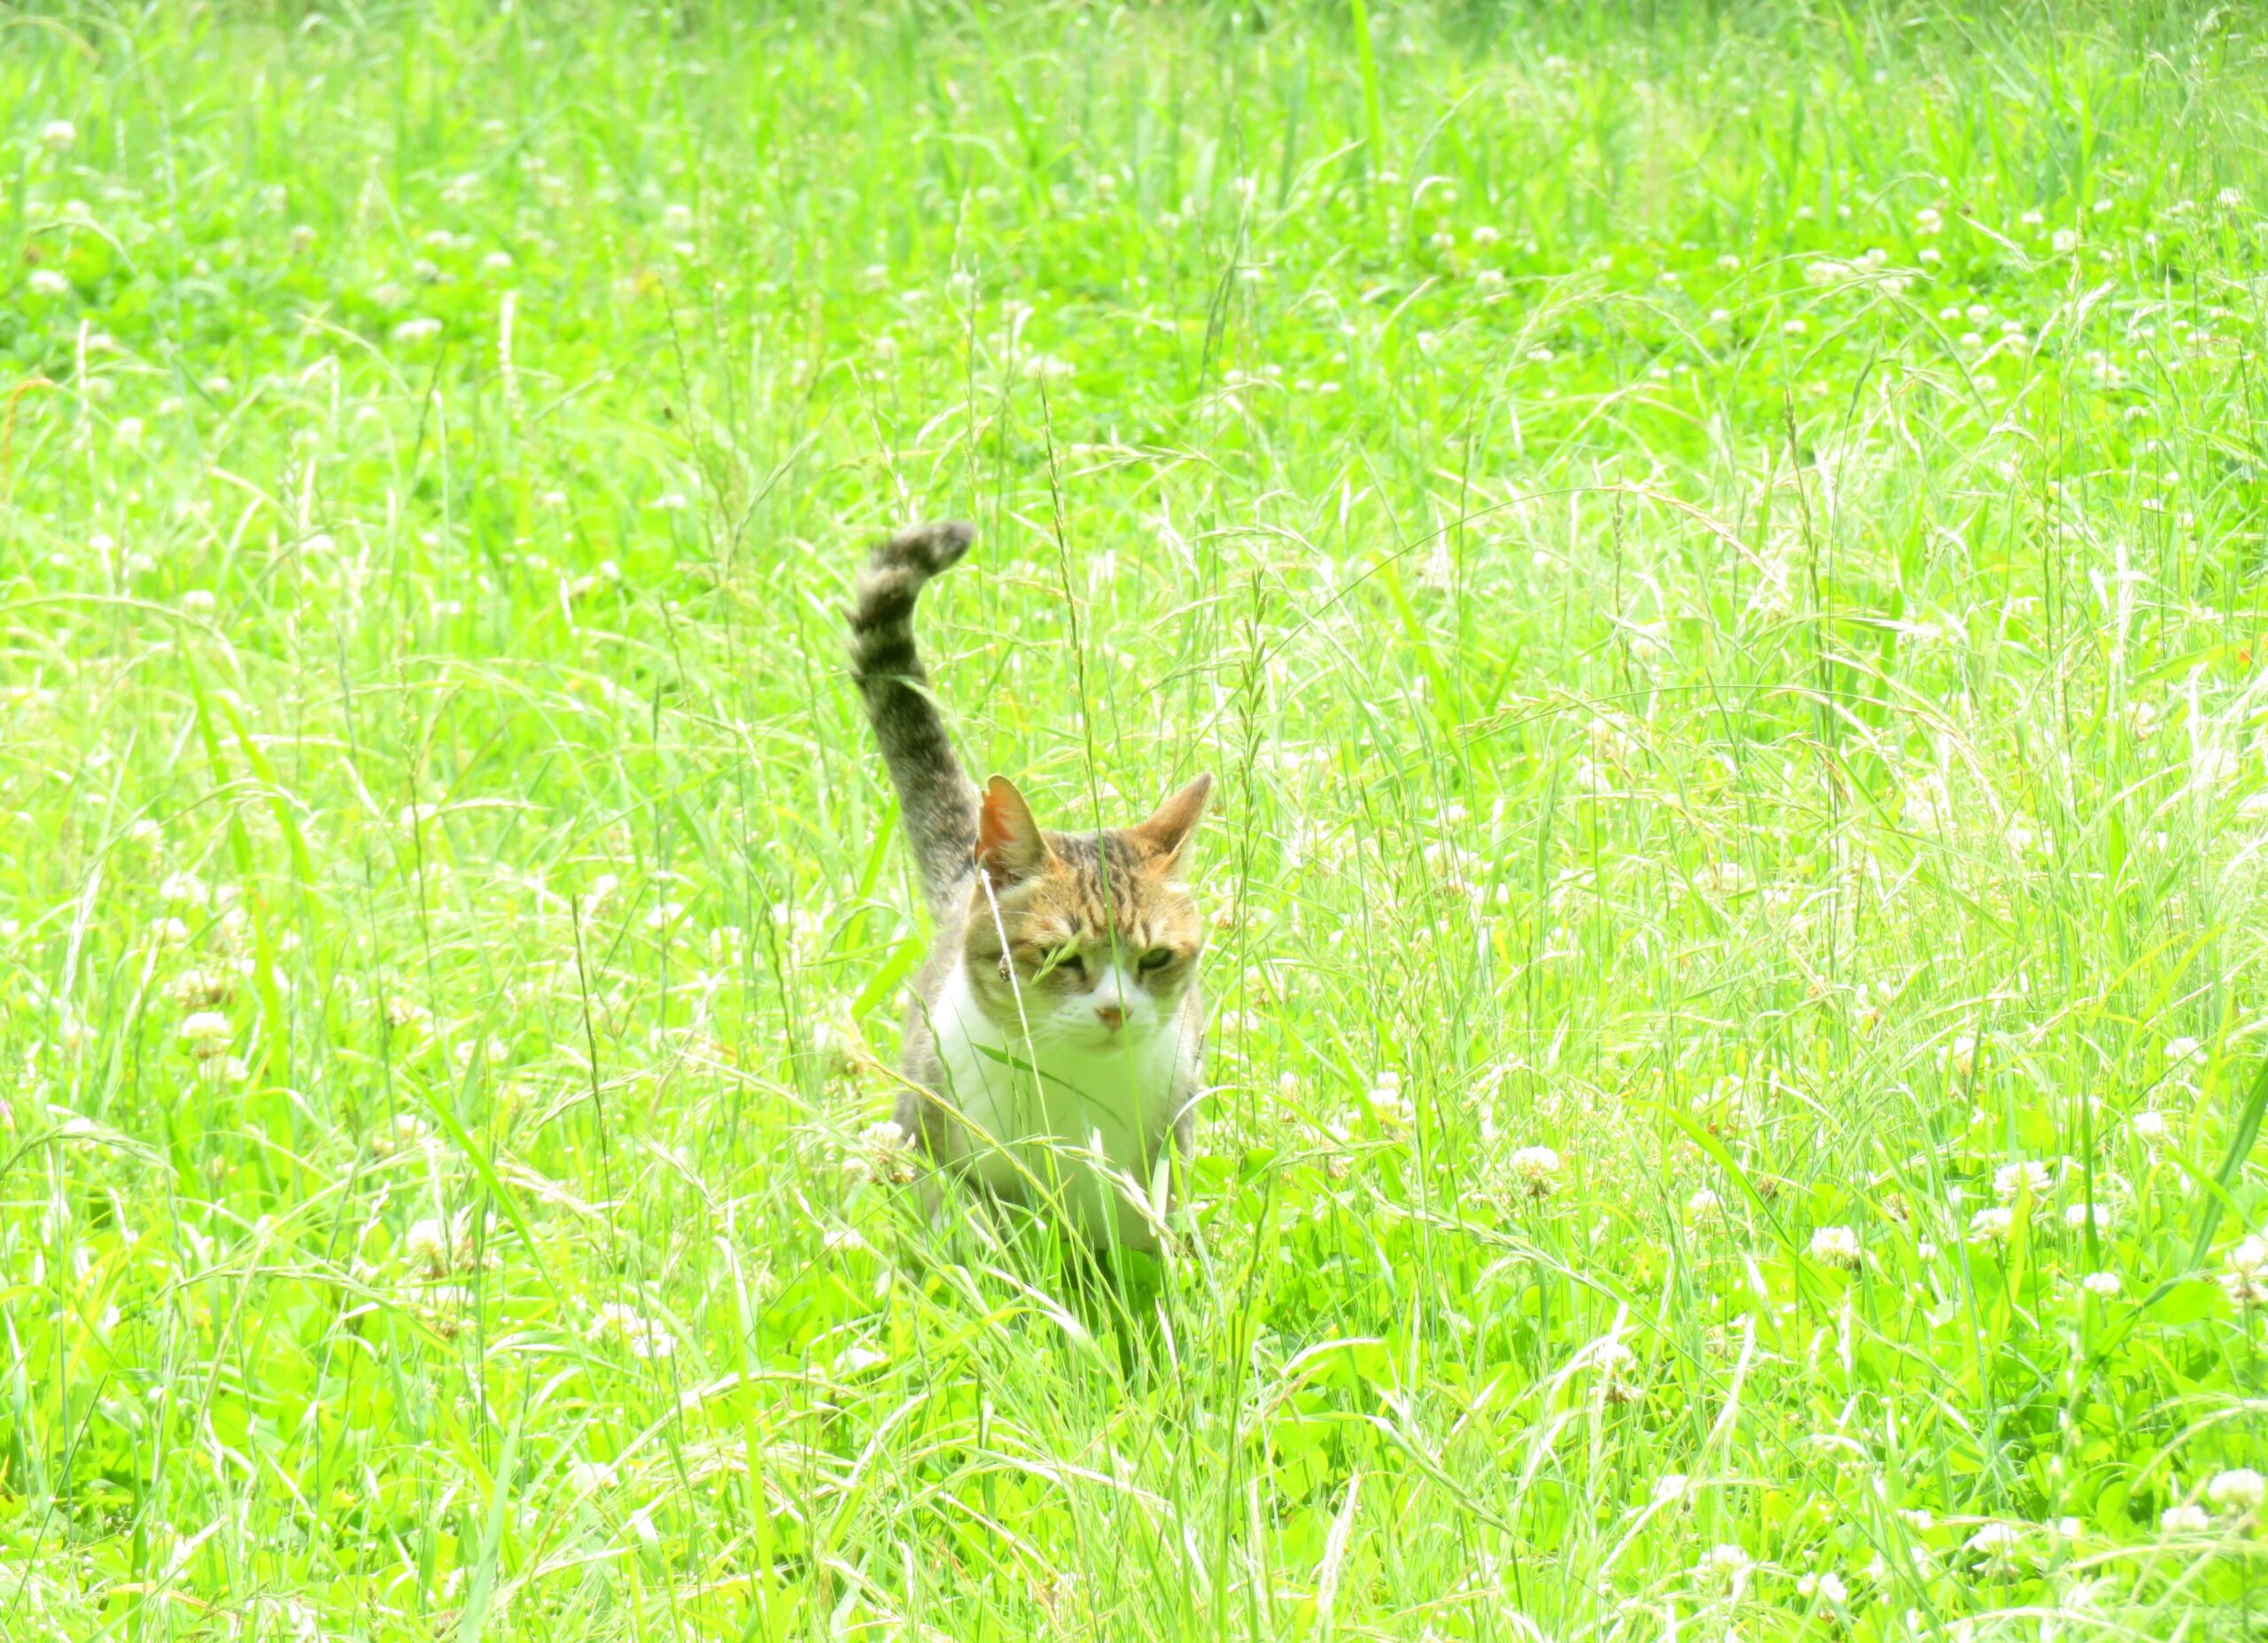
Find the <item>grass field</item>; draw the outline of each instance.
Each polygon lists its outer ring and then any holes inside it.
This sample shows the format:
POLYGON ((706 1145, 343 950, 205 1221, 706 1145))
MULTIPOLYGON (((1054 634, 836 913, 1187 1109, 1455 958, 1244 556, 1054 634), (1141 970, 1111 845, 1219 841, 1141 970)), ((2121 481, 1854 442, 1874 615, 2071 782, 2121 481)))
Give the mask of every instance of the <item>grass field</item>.
POLYGON ((703 7, 413 3, 38 7, 0 26, 0 1635, 13 1639, 2232 1639, 2266 1633, 2268 1174, 2247 1160, 2268 1094, 2268 39, 2246 8, 1767 4, 703 7), (923 947, 887 788, 843 670, 841 605, 864 541, 936 515, 977 521, 978 548, 923 608, 934 668, 973 766, 1014 773, 1057 825, 1130 820, 1199 769, 1221 779, 1205 848, 1214 1058, 1177 1248, 1127 1280, 1140 1326, 1114 1329, 1054 1261, 861 1173, 860 1131, 889 1110, 898 986, 923 947))

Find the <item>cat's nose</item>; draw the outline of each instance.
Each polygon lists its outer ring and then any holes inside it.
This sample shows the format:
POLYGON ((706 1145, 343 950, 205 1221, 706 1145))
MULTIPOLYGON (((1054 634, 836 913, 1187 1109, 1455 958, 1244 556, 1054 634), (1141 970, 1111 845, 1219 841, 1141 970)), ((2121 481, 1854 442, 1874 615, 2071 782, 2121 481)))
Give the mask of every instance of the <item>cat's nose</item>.
POLYGON ((1097 1018, 1108 1031, 1115 1032, 1122 1027, 1125 1018, 1124 1009, 1117 1004, 1099 1004, 1094 1006, 1097 1018))

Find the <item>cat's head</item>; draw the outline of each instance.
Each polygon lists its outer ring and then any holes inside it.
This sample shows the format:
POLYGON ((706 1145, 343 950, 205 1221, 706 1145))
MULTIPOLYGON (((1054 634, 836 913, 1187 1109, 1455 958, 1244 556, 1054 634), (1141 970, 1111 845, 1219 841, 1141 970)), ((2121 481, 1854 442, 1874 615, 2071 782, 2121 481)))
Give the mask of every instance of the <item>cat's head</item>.
POLYGON ((1027 1024, 1037 1043, 1099 1048, 1172 1028, 1198 966, 1207 926, 1183 875, 1212 784, 1200 775, 1137 825, 1082 835, 1043 830, 1014 784, 995 775, 982 797, 975 855, 978 868, 962 942, 972 989, 989 1018, 1021 1038, 1027 1024))

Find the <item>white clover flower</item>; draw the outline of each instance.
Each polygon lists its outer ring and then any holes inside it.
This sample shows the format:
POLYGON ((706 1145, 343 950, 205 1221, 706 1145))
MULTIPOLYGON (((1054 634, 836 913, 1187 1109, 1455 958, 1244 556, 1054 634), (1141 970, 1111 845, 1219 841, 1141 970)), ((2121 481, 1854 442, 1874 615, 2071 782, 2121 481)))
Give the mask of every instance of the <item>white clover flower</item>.
POLYGON ((2070 254, 2078 249, 2080 237, 2077 230, 2070 229, 2059 229, 2054 231, 2051 237, 2052 249, 2058 255, 2070 254))
POLYGON ((2182 1036, 2169 1040, 2164 1048, 2164 1055, 2170 1067, 2178 1067, 2199 1058, 2202 1048, 2201 1041, 2194 1036, 2182 1036))
POLYGON ((586 1460, 578 1460, 569 1463, 564 1474, 564 1480, 570 1491, 577 1496, 586 1496, 611 1487, 616 1480, 616 1471, 610 1464, 586 1460))
POLYGON ((1969 1224, 1969 1236, 1972 1240, 1999 1243, 2005 1243, 2010 1235, 2014 1222, 2013 1212, 2006 1206, 1993 1206, 1980 1210, 1973 1215, 1969 1224))
POLYGON ((2268 1305, 2268 1237, 2253 1234, 2231 1248, 2225 1258, 2229 1270, 2221 1276, 2222 1284, 2232 1299, 2242 1306, 2268 1305))
POLYGON ((1976 1066, 1977 1042, 1974 1035, 1963 1034, 1954 1037, 1948 1048, 1948 1067, 1954 1076, 1965 1080, 1970 1076, 1976 1066))
POLYGON ((1709 894, 1720 897, 1728 897, 1743 894, 1753 887, 1753 876, 1739 863, 1727 860, 1705 864, 1691 875, 1696 887, 1709 894))
POLYGON ((1744 1585, 1753 1567, 1753 1561, 1743 1547, 1736 1544, 1719 1544, 1703 1554, 1696 1569, 1710 1585, 1729 1589, 1736 1593, 1744 1585))
POLYGON ((53 151, 63 151, 74 146, 79 135, 74 123, 66 119, 56 119, 46 122, 42 128, 40 139, 43 146, 53 151))
POLYGON ((421 1034, 430 1032, 432 1025, 431 1012, 415 1001, 398 996, 387 1000, 384 1009, 384 1017, 389 1026, 399 1030, 421 1034))
POLYGON ((1571 770, 1572 786, 1579 796, 1589 798, 1602 798, 1610 795, 1615 790, 1612 772, 1588 758, 1580 756, 1574 760, 1571 770))
POLYGON ((1637 744, 1614 719, 1601 716, 1593 718, 1586 727, 1585 735, 1594 756, 1610 763, 1625 764, 1636 757, 1639 751, 1637 744))
POLYGON ((2135 1135, 2150 1143, 2161 1143, 2167 1138, 2169 1128, 2165 1114, 2155 1110, 2146 1110, 2135 1114, 2130 1121, 2130 1127, 2135 1135))
POLYGON ((2207 1484, 2206 1495, 2215 1507, 2225 1512, 2249 1512, 2258 1507, 2268 1492, 2268 1482, 2257 1469, 2242 1468, 2218 1473, 2207 1484))
POLYGON ((1977 1553, 1990 1566, 2004 1569, 2013 1564, 2019 1555, 2023 1537, 2022 1530, 2015 1524, 1994 1523, 1984 1525, 1965 1542, 1965 1549, 1977 1553))
POLYGON ((845 1162, 845 1172, 856 1178, 895 1185, 912 1183, 917 1174, 917 1161, 912 1137, 894 1120, 884 1120, 867 1127, 859 1133, 854 1151, 845 1162))
POLYGON ((192 1054, 202 1059, 222 1054, 234 1034, 228 1016, 217 1011, 200 1011, 187 1016, 180 1026, 180 1035, 192 1054))
POLYGON ((2183 1504, 2166 1509, 2161 1515, 2161 1529, 2166 1534, 2190 1534, 2209 1532, 2212 1526, 2210 1515, 2202 1507, 2193 1504, 2183 1504))
POLYGON ((450 1269, 452 1262, 449 1227, 439 1218, 427 1217, 414 1222, 404 1236, 404 1253, 409 1259, 423 1268, 428 1276, 436 1278, 445 1275, 450 1269))
POLYGON ((167 990, 174 1003, 186 1012, 210 1011, 227 1002, 234 991, 233 980, 224 973, 192 968, 178 977, 167 990))
POLYGON ((1829 1604, 1841 1605, 1848 1597, 1846 1585, 1836 1573, 1829 1571, 1823 1574, 1807 1573, 1798 1577, 1797 1584, 1798 1595, 1807 1600, 1815 1597, 1824 1598, 1829 1604))
POLYGON ((1943 226, 1943 219, 1939 211, 1934 207, 1925 206, 1917 211, 1915 217, 1915 226, 1917 232, 1925 236, 1933 236, 1941 232, 1943 226))
POLYGON ((1697 1190, 1687 1199, 1686 1211, 1689 1219, 1697 1224, 1709 1224, 1722 1219, 1722 1205, 1718 1195, 1713 1190, 1705 1188, 1697 1190))
POLYGON ((666 1359, 674 1353, 675 1343, 663 1323, 625 1304, 610 1302, 602 1305, 588 1333, 594 1342, 610 1336, 621 1341, 633 1357, 642 1360, 666 1359))
POLYGON ((2082 1202, 2076 1202, 2065 1206, 2062 1212, 2062 1221, 2067 1229, 2075 1232, 2085 1231, 2091 1222, 2098 1232, 2108 1230, 2113 1223, 2113 1211, 2109 1205, 2099 1202, 2091 1205, 2082 1202))
POLYGON ((390 333, 391 340, 397 345, 408 346, 422 344, 438 337, 443 329, 442 322, 437 318, 421 316, 405 320, 396 324, 390 333))
POLYGON ((2052 1176, 2047 1166, 2036 1161, 2024 1161, 2004 1166, 1996 1170, 1993 1178, 1993 1188, 1996 1197, 2002 1203, 2012 1203, 2020 1193, 2028 1190, 2032 1197, 2039 1198, 2047 1194, 2052 1183, 2052 1176))
POLYGON ((404 1112, 396 1115, 390 1126, 380 1127, 372 1133, 370 1146, 373 1156, 381 1159, 391 1157, 398 1151, 419 1147, 427 1138, 431 1131, 424 1120, 415 1113, 404 1112))
POLYGON ((2088 1274, 2081 1280, 2082 1287, 2090 1294, 2106 1300, 2117 1298, 2123 1290, 2123 1281, 2117 1273, 2108 1271, 2098 1271, 2088 1274))
POLYGON ((1409 1128, 1414 1120, 1414 1108, 1402 1091, 1401 1074, 1394 1069, 1385 1069, 1374 1073, 1371 1085, 1364 1092, 1364 1102, 1375 1120, 1388 1130, 1400 1130, 1409 1128))
POLYGON ((694 213, 689 206, 681 203, 671 203, 664 206, 662 215, 662 224, 664 231, 673 236, 682 236, 690 233, 694 226, 694 213))
POLYGON ((2225 209, 2234 209, 2241 206, 2245 198, 2241 190, 2233 187, 2221 189, 2217 196, 2217 205, 2225 209))
POLYGON ((1860 1242, 1854 1230, 1847 1226, 1829 1226, 1818 1228, 1812 1236, 1808 1248, 1811 1258, 1826 1265, 1855 1271, 1861 1266, 1863 1258, 1860 1242))
POLYGON ((1549 1196, 1555 1187, 1563 1164, 1561 1155, 1554 1149, 1542 1145, 1532 1145, 1518 1149, 1511 1154, 1508 1163, 1512 1174, 1529 1197, 1540 1198, 1549 1196))
POLYGON ((35 295, 55 297, 66 294, 71 289, 70 282, 66 275, 57 270, 43 267, 33 270, 28 276, 29 290, 35 295))
POLYGON ((1663 1505, 1670 1505, 1684 1500, 1692 1493, 1691 1481, 1687 1475, 1676 1473, 1663 1474, 1656 1482, 1651 1492, 1653 1500, 1663 1505))

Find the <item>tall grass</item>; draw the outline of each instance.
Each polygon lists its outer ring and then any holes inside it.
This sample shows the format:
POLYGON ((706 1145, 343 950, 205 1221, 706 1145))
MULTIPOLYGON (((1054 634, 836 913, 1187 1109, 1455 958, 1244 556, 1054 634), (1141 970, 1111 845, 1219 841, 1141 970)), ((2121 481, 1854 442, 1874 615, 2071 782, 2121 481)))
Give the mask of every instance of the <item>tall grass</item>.
POLYGON ((441 0, 395 7, 65 6, 0 19, 0 1635, 76 1639, 1410 1638, 2245 1637, 2259 1621, 2262 1244, 2264 737, 2261 43, 2242 10, 1821 7, 491 8, 441 0), (1052 1256, 860 1176, 859 1132, 888 1110, 898 987, 925 948, 891 810, 840 663, 842 594, 865 538, 940 514, 977 520, 979 547, 922 612, 934 670, 973 764, 1013 771, 1061 826, 1125 819, 1208 768, 1214 1077, 1177 1244, 1115 1329, 1052 1256))

